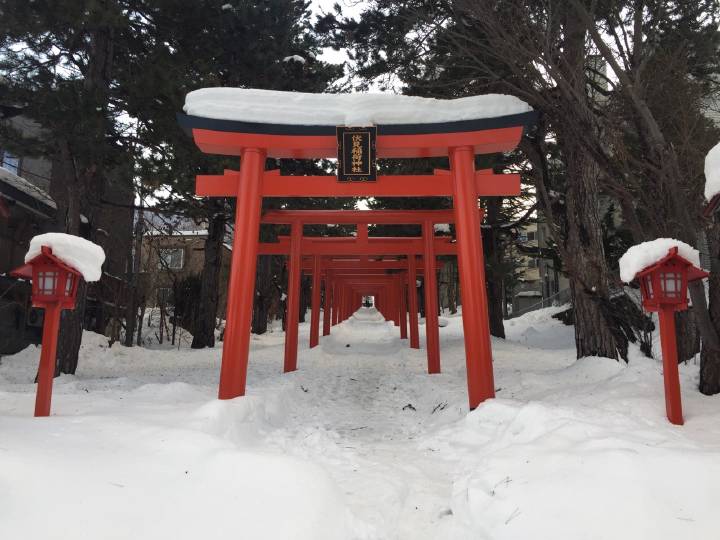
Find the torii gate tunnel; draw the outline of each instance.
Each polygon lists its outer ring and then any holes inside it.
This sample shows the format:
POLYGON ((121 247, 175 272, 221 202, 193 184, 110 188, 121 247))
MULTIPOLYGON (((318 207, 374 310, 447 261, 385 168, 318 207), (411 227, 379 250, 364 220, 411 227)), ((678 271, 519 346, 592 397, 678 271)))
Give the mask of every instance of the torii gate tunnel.
POLYGON ((199 196, 237 197, 237 203, 219 391, 219 399, 231 399, 245 394, 257 258, 258 254, 281 254, 289 256, 289 276, 284 371, 296 370, 300 280, 304 257, 311 257, 309 267, 314 279, 311 326, 311 346, 318 344, 320 281, 325 280, 323 335, 329 333, 331 325, 349 316, 360 304, 362 294, 376 294, 381 312, 401 327, 401 337, 407 336, 405 317, 409 314, 410 346, 418 347, 417 307, 414 282, 421 267, 425 283, 426 339, 429 373, 440 373, 436 268, 437 254, 458 254, 469 402, 471 409, 495 395, 481 231, 478 197, 520 195, 520 176, 515 174, 494 174, 489 170, 475 171, 475 155, 513 151, 527 127, 534 122, 535 113, 529 112, 498 117, 437 123, 378 125, 375 146, 377 158, 402 158, 449 157, 450 168, 427 175, 379 175, 373 182, 339 182, 335 176, 285 176, 265 169, 266 158, 293 158, 310 159, 339 157, 336 126, 292 125, 216 119, 179 114, 179 123, 191 133, 197 146, 205 153, 240 156, 240 171, 226 170, 223 175, 198 175, 195 188, 199 196), (261 216, 263 197, 432 197, 453 197, 453 211, 273 211, 261 216), (367 224, 420 224, 423 236, 415 238, 367 238, 367 224), (303 238, 303 224, 357 224, 358 236, 351 238, 303 238), (258 242, 260 222, 290 224, 291 236, 271 245, 258 242), (435 237, 433 224, 455 222, 456 242, 435 237), (396 256, 399 269, 384 268, 389 261, 375 260, 370 256, 396 256), (340 263, 338 257, 355 258, 357 264, 340 263), (403 270, 397 276, 387 270, 403 270))

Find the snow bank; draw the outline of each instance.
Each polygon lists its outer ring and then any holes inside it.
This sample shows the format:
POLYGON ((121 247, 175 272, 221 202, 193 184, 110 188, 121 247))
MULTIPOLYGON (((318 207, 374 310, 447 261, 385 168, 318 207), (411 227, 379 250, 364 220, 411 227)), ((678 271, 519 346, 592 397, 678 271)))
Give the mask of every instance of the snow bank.
POLYGON ((491 118, 528 112, 533 109, 515 96, 491 94, 447 100, 390 94, 320 94, 233 88, 203 88, 187 94, 184 109, 187 114, 201 117, 239 121, 293 125, 326 125, 330 126, 347 125, 352 126, 394 124, 419 124, 491 118))
POLYGON ((33 419, 37 347, 1 359, 0 377, 0 538, 29 540, 143 539, 164 540, 249 538, 266 540, 391 538, 420 540, 589 539, 717 540, 717 503, 720 493, 720 396, 702 396, 697 389, 699 367, 692 361, 679 365, 686 424, 678 428, 665 419, 662 361, 643 357, 631 346, 629 364, 595 356, 576 361, 573 330, 550 317, 558 308, 547 308, 508 321, 508 339, 492 339, 497 397, 468 414, 462 318, 450 316, 441 332, 443 374, 428 376, 425 350, 408 349, 399 332, 373 309, 362 309, 322 338, 319 348, 307 349, 309 324, 300 325, 299 370, 282 374, 282 333, 252 336, 247 395, 237 400, 216 401, 221 349, 164 351, 108 346, 106 337, 84 333, 78 373, 55 378, 52 417, 33 419))
MULTIPOLYGON (((3 464, 0 476, 1 537, 31 540, 69 538, 207 540, 234 538, 328 540, 355 538, 353 520, 337 486, 322 469, 310 462, 268 451, 239 448, 225 439, 187 426, 173 425, 171 414, 159 415, 155 418, 130 419, 117 416, 66 417, 34 422, 19 418, 0 418, 0 428, 3 433, 3 464), (60 501, 72 501, 80 511, 74 512, 60 501), (42 519, 28 519, 28 513, 36 513, 42 519)), ((248 420, 237 414, 226 414, 225 409, 252 405, 214 402, 189 414, 190 421, 198 422, 198 413, 214 432, 225 433, 240 430, 248 420)), ((150 390, 156 402, 167 398, 167 393, 156 392, 164 386, 150 390)))
POLYGON ((654 264, 667 255, 669 250, 673 247, 678 247, 678 254, 696 266, 700 268, 700 259, 698 250, 681 241, 669 238, 660 238, 633 246, 619 259, 620 271, 620 276, 622 281, 627 283, 631 282, 635 278, 636 274, 645 268, 654 264))
POLYGON ((705 188, 705 198, 709 201, 716 195, 720 193, 720 142, 708 152, 705 161, 705 168, 704 170, 706 179, 705 188))
POLYGON ((54 255, 81 273, 87 282, 97 281, 101 278, 102 272, 101 268, 105 258, 105 253, 101 247, 85 239, 72 235, 60 233, 46 233, 32 238, 29 249, 25 257, 26 263, 40 254, 43 246, 50 247, 54 255))

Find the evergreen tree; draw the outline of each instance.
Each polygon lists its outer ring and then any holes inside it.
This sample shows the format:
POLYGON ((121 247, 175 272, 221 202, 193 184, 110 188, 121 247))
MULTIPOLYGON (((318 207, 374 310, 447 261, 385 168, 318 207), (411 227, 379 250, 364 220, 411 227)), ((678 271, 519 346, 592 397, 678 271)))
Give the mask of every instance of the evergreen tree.
MULTIPOLYGON (((171 195, 158 203, 164 209, 193 217, 210 225, 202 277, 202 300, 192 347, 213 346, 216 320, 219 261, 222 243, 226 237, 226 226, 232 222, 234 200, 200 200, 194 196, 194 180, 197 173, 221 173, 224 168, 238 168, 237 160, 202 154, 177 126, 176 113, 181 111, 186 93, 201 87, 225 86, 294 91, 320 92, 330 90, 332 82, 342 76, 342 67, 316 60, 321 48, 310 24, 309 2, 298 0, 274 0, 248 1, 202 0, 190 3, 179 0, 156 0, 145 14, 146 37, 138 42, 125 65, 122 81, 136 98, 128 104, 128 112, 137 122, 139 143, 146 151, 139 163, 138 172, 146 185, 161 187, 171 195)), ((258 264, 256 304, 253 331, 264 333, 270 307, 281 291, 282 258, 261 257, 258 264)), ((317 174, 325 171, 327 164, 290 160, 269 160, 268 168, 279 168, 286 174, 317 174)), ((264 201, 264 208, 311 206, 348 207, 352 200, 287 200, 271 199, 264 201)), ((278 232, 277 227, 263 227, 261 239, 271 240, 278 232)), ((267 118, 267 123, 282 122, 277 118, 267 118)))
MULTIPOLYGON (((116 120, 123 113, 117 99, 120 93, 114 83, 115 67, 119 52, 128 46, 131 34, 127 12, 134 2, 119 0, 89 0, 81 2, 70 0, 28 2, 24 0, 1 0, 0 6, 0 67, 2 100, 23 106, 23 116, 39 125, 39 132, 28 135, 18 132, 7 124, 1 125, 3 141, 20 155, 42 155, 53 161, 51 193, 57 204, 57 230, 76 235, 80 233, 81 215, 89 221, 90 240, 95 240, 97 229, 93 226, 98 215, 105 211, 103 197, 106 192, 127 189, 130 184, 130 175, 127 166, 129 154, 116 120)), ((75 373, 82 329, 85 298, 81 287, 77 310, 63 311, 58 349, 58 372, 75 373)))

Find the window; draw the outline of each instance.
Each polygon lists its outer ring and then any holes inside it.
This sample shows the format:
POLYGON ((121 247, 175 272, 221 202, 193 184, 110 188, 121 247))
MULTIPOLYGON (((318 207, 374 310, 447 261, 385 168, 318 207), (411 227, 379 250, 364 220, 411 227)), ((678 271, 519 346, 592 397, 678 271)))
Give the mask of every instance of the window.
POLYGON ((534 231, 530 231, 532 232, 527 232, 527 239, 528 241, 532 241, 536 240, 536 232, 534 231))
POLYGON ((528 259, 528 268, 537 268, 538 266, 538 260, 534 258, 530 258, 532 259, 528 259))
POLYGON ((19 175, 20 158, 7 151, 0 151, 0 155, 2 158, 2 162, 1 166, 5 169, 15 174, 15 175, 19 175))
POLYGON ((161 249, 159 253, 160 260, 158 265, 160 269, 180 270, 183 268, 184 258, 184 250, 181 248, 170 248, 168 249, 161 249))
POLYGON ((172 305, 172 289, 168 287, 162 287, 157 289, 157 300, 158 306, 165 306, 172 305))

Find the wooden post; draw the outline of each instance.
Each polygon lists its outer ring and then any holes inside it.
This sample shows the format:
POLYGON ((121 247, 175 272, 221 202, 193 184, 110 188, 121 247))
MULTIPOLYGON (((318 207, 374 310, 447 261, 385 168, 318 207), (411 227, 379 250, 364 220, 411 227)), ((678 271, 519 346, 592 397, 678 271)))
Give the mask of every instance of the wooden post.
POLYGON ((261 207, 261 183, 266 153, 256 148, 245 148, 242 153, 236 207, 235 231, 228 291, 225 331, 218 399, 231 399, 245 394, 250 337, 250 333, 255 287, 256 264, 261 207))
POLYGON ((328 270, 324 280, 324 292, 323 315, 323 330, 322 335, 326 336, 330 334, 332 303, 331 297, 332 291, 329 274, 330 274, 328 270))
POLYGON ((417 292, 417 284, 416 255, 408 255, 408 272, 407 279, 408 283, 407 288, 408 300, 409 320, 410 348, 419 349, 419 326, 418 315, 417 292))
POLYGON ((309 347, 313 348, 319 344, 320 309, 321 293, 321 258, 318 254, 313 257, 313 266, 311 312, 311 319, 309 343, 309 347))
POLYGON ((38 373, 38 379, 34 417, 44 417, 49 416, 51 408, 52 390, 56 364, 57 345, 61 311, 60 303, 56 302, 45 306, 42 341, 42 345, 38 373))
POLYGON ((301 255, 302 233, 303 225, 298 221, 291 223, 291 242, 289 262, 287 311, 286 318, 286 330, 284 360, 284 372, 296 371, 297 367, 298 330, 299 320, 299 302, 301 271, 301 255))
POLYGON ((478 209, 478 197, 475 182, 474 153, 471 147, 452 148, 450 153, 451 173, 453 180, 453 203, 455 214, 458 259, 461 287, 462 313, 466 358, 469 404, 471 411, 485 400, 495 396, 485 277, 481 232, 481 221, 478 209))
POLYGON ((405 285, 406 278, 406 274, 398 274, 398 281, 399 307, 400 311, 399 315, 400 319, 400 335, 401 339, 408 339, 407 316, 407 308, 406 293, 407 289, 405 285))
POLYGON ((660 333, 663 362, 663 372, 666 407, 666 412, 668 420, 674 425, 684 425, 679 377, 675 320, 673 309, 662 308, 658 311, 659 319, 660 333))
POLYGON ((433 374, 440 373, 439 334, 437 291, 436 263, 434 249, 434 227, 431 221, 427 220, 422 223, 422 229, 424 244, 424 278, 426 334, 426 342, 428 365, 428 373, 433 374))

